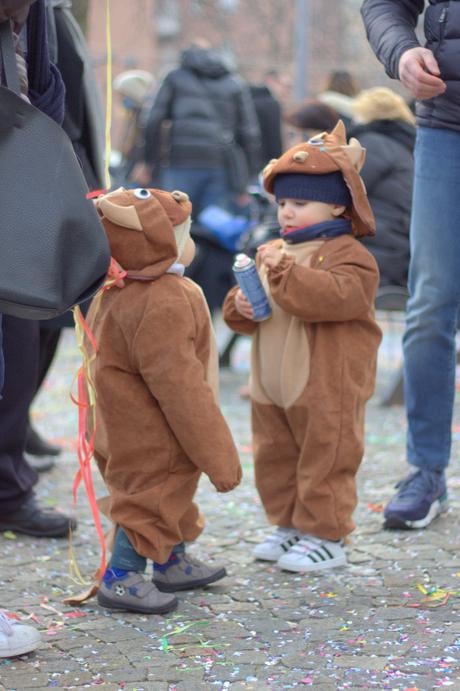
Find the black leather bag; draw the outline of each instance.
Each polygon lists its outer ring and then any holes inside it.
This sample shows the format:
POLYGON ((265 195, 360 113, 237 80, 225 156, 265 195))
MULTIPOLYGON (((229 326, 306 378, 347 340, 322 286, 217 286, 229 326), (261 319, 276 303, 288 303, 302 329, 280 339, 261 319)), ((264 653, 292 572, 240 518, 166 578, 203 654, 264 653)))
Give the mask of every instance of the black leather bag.
POLYGON ((48 319, 59 315, 93 295, 104 281, 110 260, 110 252, 104 232, 93 204, 86 197, 88 189, 69 138, 53 120, 20 97, 20 90, 10 22, 0 23, 0 53, 3 65, 0 93, 0 312, 28 319, 48 319))

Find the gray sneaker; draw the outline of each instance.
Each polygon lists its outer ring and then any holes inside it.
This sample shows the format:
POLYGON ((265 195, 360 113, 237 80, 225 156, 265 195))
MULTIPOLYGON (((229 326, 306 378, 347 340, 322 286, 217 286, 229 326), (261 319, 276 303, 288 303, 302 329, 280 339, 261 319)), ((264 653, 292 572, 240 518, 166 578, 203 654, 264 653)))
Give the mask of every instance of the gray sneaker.
POLYGON ((161 593, 151 581, 145 581, 141 573, 128 571, 123 575, 118 575, 114 569, 107 569, 97 595, 98 604, 105 608, 151 614, 162 614, 177 608, 177 600, 174 596, 161 593))
POLYGON ((154 569, 153 582, 160 591, 169 592, 186 590, 205 586, 223 578, 227 575, 225 567, 217 567, 209 566, 202 562, 187 555, 183 550, 172 554, 169 559, 165 564, 154 564, 154 569))

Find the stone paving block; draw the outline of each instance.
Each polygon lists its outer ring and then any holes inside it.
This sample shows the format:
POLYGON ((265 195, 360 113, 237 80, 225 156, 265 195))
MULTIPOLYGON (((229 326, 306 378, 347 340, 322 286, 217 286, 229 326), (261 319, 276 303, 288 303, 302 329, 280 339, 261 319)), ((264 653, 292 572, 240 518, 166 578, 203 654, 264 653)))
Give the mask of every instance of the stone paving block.
POLYGON ((8 689, 16 689, 19 691, 22 689, 36 688, 40 686, 46 686, 48 683, 49 675, 45 673, 35 672, 31 670, 30 672, 6 672, 0 669, 0 682, 8 689))

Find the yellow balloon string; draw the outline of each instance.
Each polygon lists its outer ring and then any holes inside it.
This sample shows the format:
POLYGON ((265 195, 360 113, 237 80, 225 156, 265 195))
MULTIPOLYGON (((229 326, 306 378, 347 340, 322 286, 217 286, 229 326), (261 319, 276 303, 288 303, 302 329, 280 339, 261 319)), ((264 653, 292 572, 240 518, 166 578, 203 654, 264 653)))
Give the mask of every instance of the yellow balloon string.
MULTIPOLYGON (((110 8, 110 0, 106 0, 106 104, 105 127, 105 168, 104 172, 105 180, 105 187, 108 191, 111 186, 111 181, 109 168, 110 164, 111 146, 111 126, 112 104, 112 54, 111 31, 110 8)), ((92 415, 94 416, 95 412, 94 387, 91 377, 90 366, 95 354, 90 355, 84 344, 84 330, 82 327, 82 316, 78 306, 72 309, 74 317, 76 338, 78 345, 83 357, 83 362, 82 366, 85 373, 88 384, 88 391, 92 415)), ((82 584, 87 584, 81 574, 75 555, 71 536, 69 536, 69 574, 71 579, 82 584)), ((99 303, 102 296, 101 290, 96 297, 99 303)))
POLYGON ((111 32, 110 7, 110 0, 106 0, 106 55, 107 59, 106 68, 106 107, 105 130, 105 187, 108 191, 111 186, 111 182, 109 169, 111 150, 111 126, 112 104, 112 55, 111 32))

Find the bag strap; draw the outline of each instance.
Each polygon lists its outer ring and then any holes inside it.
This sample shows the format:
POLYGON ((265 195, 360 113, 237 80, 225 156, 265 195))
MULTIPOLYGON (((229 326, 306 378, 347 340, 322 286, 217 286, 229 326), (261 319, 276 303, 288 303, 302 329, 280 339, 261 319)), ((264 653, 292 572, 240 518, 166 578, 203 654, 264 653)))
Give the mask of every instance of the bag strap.
POLYGON ((21 94, 19 77, 17 68, 16 57, 13 40, 13 36, 10 22, 8 19, 7 21, 0 23, 0 52, 3 68, 2 82, 11 90, 19 95, 21 94))

